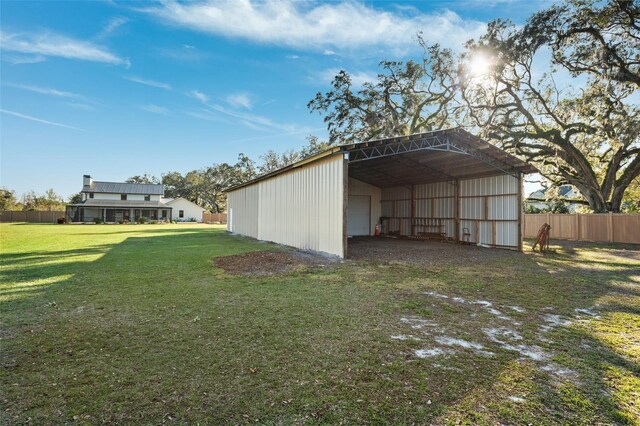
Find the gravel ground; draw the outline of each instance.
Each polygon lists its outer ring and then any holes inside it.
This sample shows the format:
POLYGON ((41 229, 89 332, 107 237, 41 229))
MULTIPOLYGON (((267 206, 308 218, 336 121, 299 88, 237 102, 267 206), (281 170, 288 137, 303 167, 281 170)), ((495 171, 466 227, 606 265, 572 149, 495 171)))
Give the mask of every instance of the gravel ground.
MULTIPOLYGON (((420 265, 451 264, 464 265, 493 262, 505 259, 516 259, 524 255, 518 251, 455 244, 448 242, 417 240, 383 237, 357 237, 348 239, 348 261, 372 261, 380 263, 397 262, 420 265)), ((339 258, 320 254, 289 249, 290 250, 261 251, 222 257, 214 259, 214 264, 229 274, 251 276, 264 276, 286 274, 305 267, 323 267, 342 262, 339 258)), ((617 246, 607 257, 613 262, 619 258, 640 259, 640 246, 617 246)), ((594 243, 551 240, 551 248, 559 246, 568 253, 577 248, 598 245, 602 246, 602 243, 594 243)), ((525 241, 525 249, 531 246, 530 242, 525 241)))
POLYGON ((349 239, 348 252, 348 259, 384 262, 396 261, 414 264, 453 263, 459 263, 480 262, 520 256, 523 254, 515 251, 454 244, 454 243, 424 240, 412 240, 383 237, 356 237, 349 239))

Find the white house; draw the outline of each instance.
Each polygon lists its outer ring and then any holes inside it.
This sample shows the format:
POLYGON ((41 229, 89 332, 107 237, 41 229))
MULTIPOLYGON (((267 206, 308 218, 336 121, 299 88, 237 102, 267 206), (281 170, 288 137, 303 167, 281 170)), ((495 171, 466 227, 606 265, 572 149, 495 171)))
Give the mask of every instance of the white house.
POLYGON ((166 205, 172 208, 173 216, 173 220, 177 221, 196 222, 202 222, 203 218, 203 213, 207 211, 206 209, 184 198, 163 198, 162 202, 166 205))
MULTIPOLYGON (((572 202, 572 200, 579 200, 583 199, 581 194, 574 188, 570 185, 561 185, 558 189, 558 197, 567 203, 568 212, 575 212, 577 208, 583 204, 580 203, 572 202)), ((534 207, 545 212, 550 209, 550 204, 546 201, 548 188, 543 188, 531 193, 525 200, 525 205, 534 207)))
POLYGON ((172 207, 162 202, 162 198, 164 194, 164 186, 160 184, 147 184, 112 182, 94 181, 90 175, 83 175, 82 199, 79 203, 68 205, 66 209, 66 216, 68 221, 77 222, 92 222, 98 219, 109 222, 137 221, 141 216, 151 220, 163 220, 170 221, 172 217, 172 207))

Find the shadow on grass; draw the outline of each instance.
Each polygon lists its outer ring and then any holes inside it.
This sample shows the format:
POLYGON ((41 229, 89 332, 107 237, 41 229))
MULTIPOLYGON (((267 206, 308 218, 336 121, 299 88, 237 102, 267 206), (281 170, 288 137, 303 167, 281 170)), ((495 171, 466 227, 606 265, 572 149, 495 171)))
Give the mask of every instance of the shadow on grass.
MULTIPOLYGON (((333 423, 343 420, 354 423, 428 423, 458 408, 472 395, 491 395, 499 378, 506 374, 516 357, 503 354, 482 364, 473 356, 459 361, 455 371, 431 367, 423 360, 399 358, 395 342, 389 340, 388 324, 404 313, 398 306, 398 291, 392 287, 352 281, 349 268, 362 268, 361 263, 324 273, 314 272, 256 279, 225 276, 211 266, 213 257, 269 248, 249 239, 201 229, 142 230, 149 236, 131 236, 122 242, 54 252, 38 251, 2 256, 3 263, 17 266, 5 275, 10 282, 65 272, 73 277, 41 286, 3 304, 3 321, 15 331, 5 345, 11 358, 5 361, 6 372, 0 380, 5 393, 1 417, 7 424, 27 421, 53 423, 77 420, 92 422, 162 422, 168 419, 178 422, 242 423, 255 418, 264 423, 333 423), (91 261, 75 261, 76 256, 100 256, 91 261), (41 265, 55 259, 68 260, 58 265, 41 265)), ((565 334, 567 363, 581 373, 575 401, 548 376, 539 380, 533 397, 548 404, 547 411, 491 414, 517 423, 526 415, 556 423, 626 422, 614 400, 602 393, 608 389, 607 364, 638 375, 638 364, 628 361, 586 332, 572 331, 565 334)), ((540 274, 543 282, 517 283, 523 294, 510 296, 523 305, 542 290, 548 299, 565 299, 567 311, 587 305, 612 291, 617 281, 633 274, 626 263, 612 280, 598 286, 590 280, 587 293, 580 292, 579 284, 561 287, 536 256, 510 257, 502 266, 506 275, 514 265, 534 277, 540 274)), ((374 279, 379 282, 402 282, 405 269, 401 266, 374 279)), ((610 304, 603 306, 605 312, 620 312, 630 306, 610 304)), ((465 422, 479 420, 471 407, 461 416, 465 422)), ((565 265, 568 274, 584 275, 585 263, 579 270, 565 265)), ((462 284, 452 279, 449 287, 455 291, 462 284)), ((471 265, 480 276, 483 270, 471 265)))

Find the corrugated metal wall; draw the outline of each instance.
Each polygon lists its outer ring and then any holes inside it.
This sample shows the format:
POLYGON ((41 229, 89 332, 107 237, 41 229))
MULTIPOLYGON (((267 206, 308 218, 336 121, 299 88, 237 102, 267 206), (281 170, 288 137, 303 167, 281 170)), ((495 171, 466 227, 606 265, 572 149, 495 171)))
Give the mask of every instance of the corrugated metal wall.
POLYGON ((383 189, 382 196, 382 216, 390 217, 387 231, 397 232, 401 235, 411 235, 413 229, 414 233, 425 232, 444 232, 447 238, 455 238, 455 185, 445 182, 415 185, 413 189, 414 205, 414 218, 423 219, 438 219, 428 221, 428 227, 419 222, 412 227, 411 213, 412 197, 411 187, 387 188, 383 189))
POLYGON ((381 189, 377 187, 353 178, 349 178, 348 187, 348 194, 355 196, 371 196, 371 212, 370 225, 371 223, 370 235, 374 235, 375 231, 375 226, 379 221, 381 214, 381 189))
POLYGON ((301 249, 318 251, 343 256, 343 234, 344 160, 340 154, 329 158, 305 165, 290 171, 228 193, 228 231, 301 249))
POLYGON ((228 207, 228 222, 227 227, 229 231, 254 238, 258 238, 258 223, 260 199, 259 193, 259 189, 257 185, 252 185, 244 187, 232 192, 228 193, 227 197, 228 207))
MULTIPOLYGON (((518 201, 518 179, 508 174, 490 177, 464 180, 459 181, 459 197, 460 239, 463 234, 463 228, 469 228, 470 242, 513 248, 518 248, 519 229, 518 214, 521 207, 518 201)), ((386 188, 382 190, 381 209, 382 216, 389 217, 387 232, 396 232, 402 235, 417 235, 421 232, 443 232, 447 238, 456 238, 455 211, 455 185, 447 182, 438 183, 415 185, 413 190, 409 187, 386 188), (414 208, 414 220, 413 227, 411 217, 412 195, 414 208), (421 222, 415 219, 428 219, 421 222), (419 225, 426 222, 429 226, 419 225)))
POLYGON ((460 210, 461 228, 469 228, 471 242, 495 246, 500 246, 517 248, 519 232, 518 214, 521 207, 518 201, 518 191, 519 179, 509 175, 497 176, 460 181, 460 210))
POLYGON ((411 235, 411 189, 408 187, 396 187, 394 188, 382 188, 381 209, 382 216, 389 218, 386 225, 385 233, 398 233, 401 235, 411 235))

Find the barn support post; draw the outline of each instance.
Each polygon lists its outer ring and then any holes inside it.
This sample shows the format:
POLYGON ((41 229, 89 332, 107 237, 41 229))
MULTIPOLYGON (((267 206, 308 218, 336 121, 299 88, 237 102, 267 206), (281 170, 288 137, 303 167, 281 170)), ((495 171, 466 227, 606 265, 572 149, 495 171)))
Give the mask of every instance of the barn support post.
POLYGON ((343 258, 347 259, 348 251, 348 194, 349 190, 348 185, 348 163, 349 165, 348 155, 344 155, 343 162, 343 258))
POLYGON ((456 243, 460 243, 460 183, 459 179, 456 179, 454 188, 455 194, 454 218, 455 228, 455 237, 456 243))
POLYGON ((415 185, 411 184, 411 212, 410 216, 411 220, 411 236, 416 236, 415 217, 416 217, 415 210, 416 206, 415 199, 416 201, 415 192, 415 185))
POLYGON ((518 213, 518 251, 522 252, 523 250, 523 198, 522 200, 523 194, 523 173, 518 173, 517 193, 518 213))

